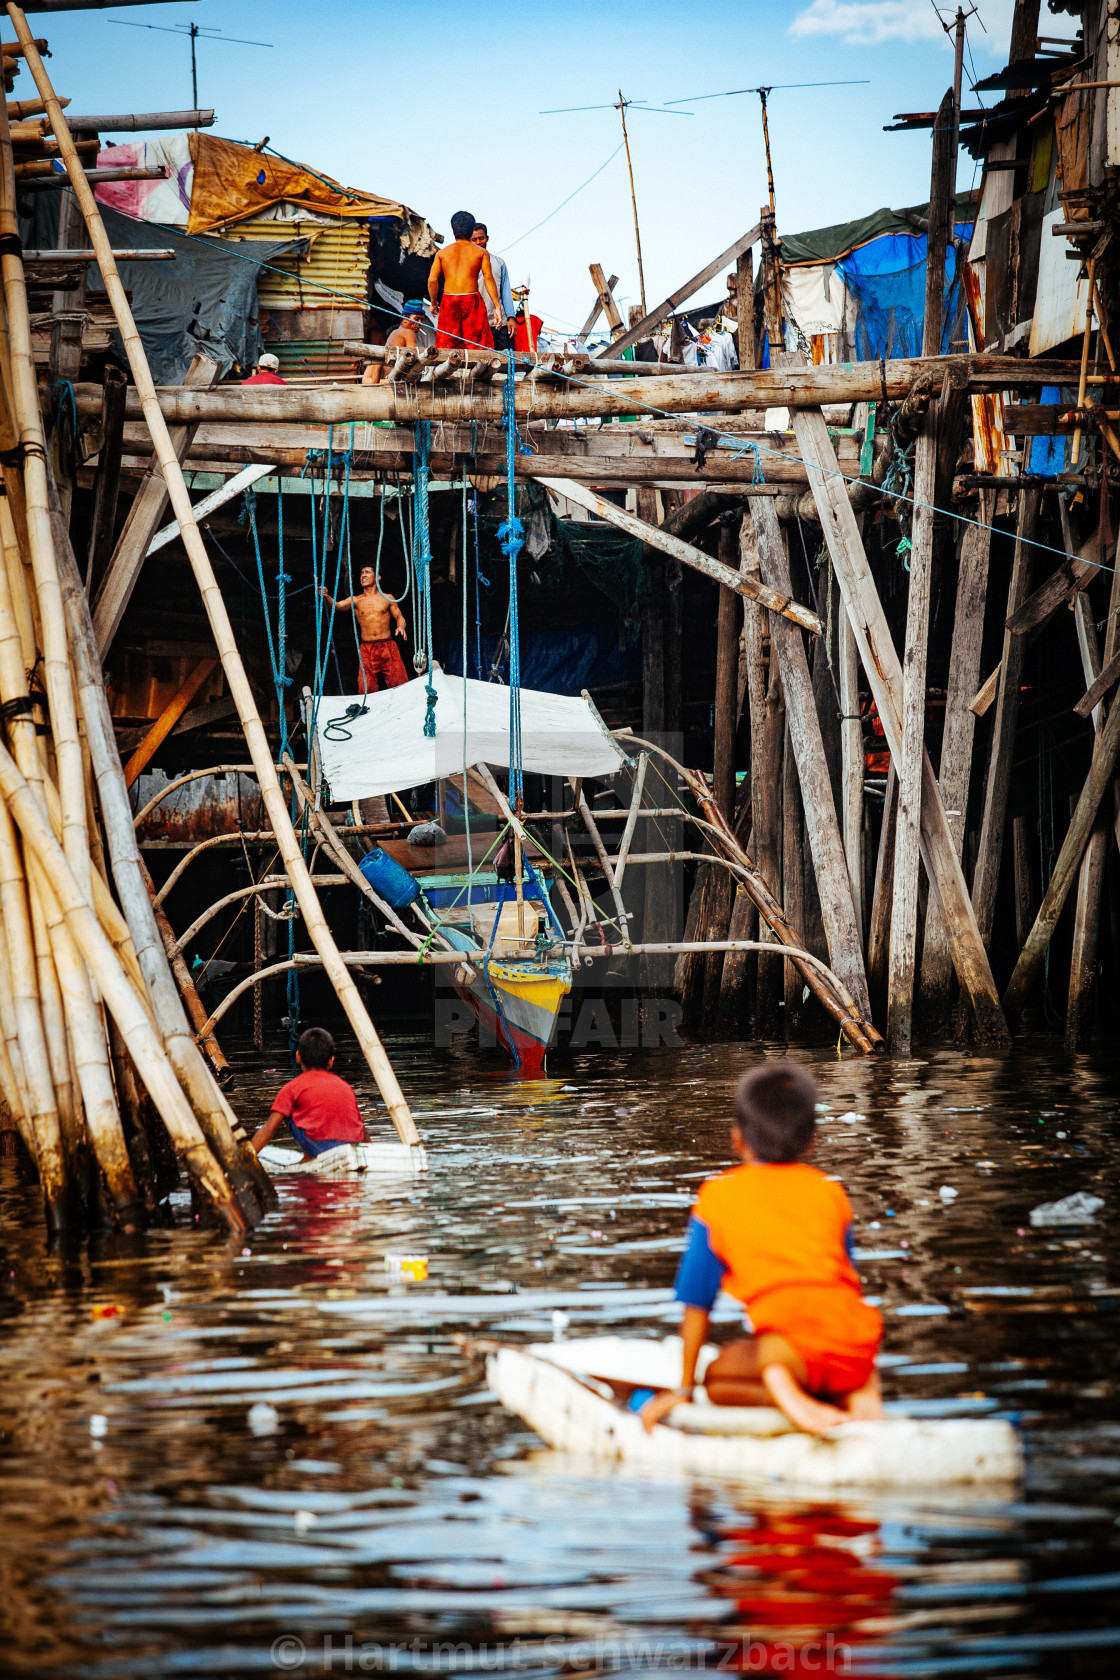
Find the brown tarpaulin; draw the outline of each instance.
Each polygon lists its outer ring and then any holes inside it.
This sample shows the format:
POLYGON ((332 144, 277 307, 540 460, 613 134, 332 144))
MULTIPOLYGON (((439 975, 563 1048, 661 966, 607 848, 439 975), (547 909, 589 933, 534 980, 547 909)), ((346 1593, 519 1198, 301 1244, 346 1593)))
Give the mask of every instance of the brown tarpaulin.
POLYGON ((284 202, 305 205, 309 211, 341 217, 366 218, 371 216, 398 217, 407 224, 410 247, 427 224, 405 205, 365 192, 345 188, 330 178, 281 159, 211 135, 194 132, 190 137, 190 149, 194 167, 188 234, 203 233, 251 218, 270 206, 284 202))

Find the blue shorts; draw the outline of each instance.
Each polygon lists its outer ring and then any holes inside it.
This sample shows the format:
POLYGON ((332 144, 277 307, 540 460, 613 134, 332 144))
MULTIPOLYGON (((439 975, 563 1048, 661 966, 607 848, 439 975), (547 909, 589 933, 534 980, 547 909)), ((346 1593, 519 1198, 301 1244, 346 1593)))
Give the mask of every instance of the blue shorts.
POLYGON ((320 1139, 312 1138, 296 1125, 294 1121, 289 1118, 289 1125, 296 1142, 302 1149, 305 1154, 311 1157, 316 1157, 336 1148, 344 1146, 344 1140, 320 1139))

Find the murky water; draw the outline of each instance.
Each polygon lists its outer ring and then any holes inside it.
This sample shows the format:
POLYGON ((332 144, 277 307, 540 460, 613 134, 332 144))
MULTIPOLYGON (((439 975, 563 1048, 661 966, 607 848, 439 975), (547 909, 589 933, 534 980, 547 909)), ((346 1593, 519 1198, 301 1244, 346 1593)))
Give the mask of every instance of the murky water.
MULTIPOLYGON (((1120 1660, 1120 1434, 1116 1196, 1120 1146, 1120 1064, 1024 1050, 1005 1062, 943 1054, 899 1066, 813 1057, 831 1113, 822 1123, 818 1162, 843 1176, 856 1209, 864 1286, 886 1313, 886 1393, 940 1412, 959 1402, 1020 1417, 1031 1455, 1022 1488, 812 1500, 604 1472, 553 1455, 487 1394, 480 1367, 452 1337, 550 1338, 560 1310, 574 1335, 609 1327, 652 1336, 675 1324, 670 1287, 687 1210, 698 1179, 727 1158, 728 1091, 749 1052, 738 1046, 570 1059, 547 1082, 516 1084, 491 1059, 394 1038, 394 1055, 430 1146, 432 1169, 422 1182, 287 1182, 279 1208, 243 1250, 220 1235, 176 1230, 66 1258, 46 1254, 34 1193, 0 1162, 0 1616, 9 1626, 0 1672, 48 1676, 504 1672, 537 1675, 700 1668, 795 1674, 1109 1676, 1120 1660), (1077 1230, 1032 1230, 1030 1208, 1081 1189, 1106 1199, 1097 1223, 1077 1230), (395 1283, 386 1254, 428 1254, 428 1282, 395 1283)), ((237 1102, 256 1119, 288 1070, 244 1061, 237 1102)))

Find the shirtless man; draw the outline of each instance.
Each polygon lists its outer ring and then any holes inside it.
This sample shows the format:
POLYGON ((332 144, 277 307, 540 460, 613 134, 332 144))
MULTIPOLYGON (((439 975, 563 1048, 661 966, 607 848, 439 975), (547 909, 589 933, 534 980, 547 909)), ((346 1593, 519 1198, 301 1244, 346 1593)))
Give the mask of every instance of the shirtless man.
POLYGON ((472 242, 472 235, 477 224, 473 215, 461 210, 452 216, 451 225, 455 238, 451 245, 437 254, 430 271, 428 289, 433 308, 439 302, 436 347, 448 349, 494 349, 494 340, 486 304, 479 288, 480 276, 492 301, 496 327, 500 329, 505 325, 505 316, 489 256, 484 248, 472 242), (440 279, 443 283, 443 298, 439 303, 440 279))
MULTIPOLYGON (((401 655, 392 638, 394 624, 396 636, 403 639, 407 636, 406 622, 398 604, 378 592, 374 566, 364 566, 358 575, 362 593, 332 602, 338 612, 353 611, 356 617, 360 640, 359 693, 372 693, 402 685, 409 680, 401 655)), ((319 591, 328 601, 332 600, 329 590, 321 586, 319 591)))
MULTIPOLYGON (((410 300, 404 304, 400 324, 386 337, 386 349, 415 348, 419 330, 425 323, 425 310, 421 300, 410 300)), ((363 385, 377 384, 381 381, 384 371, 384 363, 372 362, 366 366, 362 380, 363 385)))

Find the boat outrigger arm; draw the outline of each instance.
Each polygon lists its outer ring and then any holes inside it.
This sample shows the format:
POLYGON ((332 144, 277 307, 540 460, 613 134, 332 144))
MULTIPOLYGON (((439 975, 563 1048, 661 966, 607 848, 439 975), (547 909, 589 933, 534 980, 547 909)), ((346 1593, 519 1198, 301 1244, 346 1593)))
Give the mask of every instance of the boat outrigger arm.
MULTIPOLYGON (((450 967, 456 990, 526 1074, 541 1070, 575 966, 619 956, 751 950, 791 961, 853 1046, 865 1054, 880 1048, 883 1039, 829 966, 809 951, 713 798, 707 779, 628 731, 610 732, 587 693, 578 698, 520 690, 522 770, 566 779, 572 788, 573 809, 530 813, 534 822, 583 822, 594 849, 569 871, 548 855, 504 794, 491 769, 511 766, 509 690, 499 685, 451 676, 432 664, 436 733, 424 734, 429 682, 411 682, 383 693, 325 698, 319 704, 309 759, 310 786, 289 759, 285 765, 318 843, 412 950, 345 952, 347 965, 372 968, 408 962, 450 967), (501 825, 498 835, 480 836, 467 879, 437 893, 376 845, 357 862, 323 808, 449 780, 459 784, 467 817, 470 788, 487 798, 501 825), (627 868, 688 860, 726 868, 755 905, 772 939, 632 943, 620 888, 627 868), (694 850, 632 851, 638 817, 687 819, 701 836, 694 850), (635 770, 629 806, 592 811, 583 783, 615 774, 625 766, 635 770), (661 759, 670 804, 663 810, 644 803, 650 757, 661 759), (614 916, 600 912, 584 879, 584 871, 601 871, 614 906, 614 916), (565 932, 543 878, 550 865, 571 925, 565 932), (612 856, 599 828, 606 820, 625 823, 617 852, 612 856), (494 855, 509 836, 513 862, 494 855), (581 942, 587 925, 598 928, 598 943, 581 942), (618 925, 618 941, 607 938, 602 921, 618 925)), ((228 995, 202 1030, 208 1032, 243 991, 271 975, 314 963, 313 953, 297 953, 287 961, 259 970, 228 995)))

